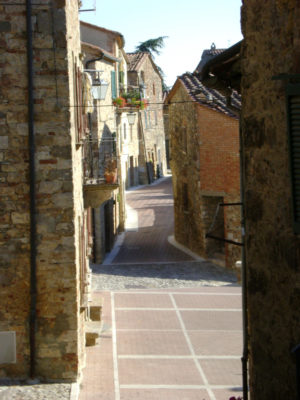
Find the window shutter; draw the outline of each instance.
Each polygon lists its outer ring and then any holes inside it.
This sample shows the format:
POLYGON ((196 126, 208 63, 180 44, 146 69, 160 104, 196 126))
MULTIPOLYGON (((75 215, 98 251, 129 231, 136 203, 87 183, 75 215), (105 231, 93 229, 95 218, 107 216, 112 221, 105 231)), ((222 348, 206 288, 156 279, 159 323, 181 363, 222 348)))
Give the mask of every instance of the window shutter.
POLYGON ((290 167, 292 186, 293 214, 294 232, 296 233, 300 233, 300 84, 289 84, 287 87, 287 103, 288 125, 289 154, 290 156, 290 167))
POLYGON ((111 71, 111 86, 112 94, 112 98, 116 98, 117 97, 116 82, 116 75, 115 71, 111 71))
POLYGON ((124 72, 123 71, 119 71, 119 80, 120 84, 124 84, 124 72))
POLYGON ((83 139, 86 128, 86 121, 84 120, 83 109, 83 95, 82 74, 79 67, 77 67, 76 72, 76 103, 77 125, 77 141, 78 143, 83 139))

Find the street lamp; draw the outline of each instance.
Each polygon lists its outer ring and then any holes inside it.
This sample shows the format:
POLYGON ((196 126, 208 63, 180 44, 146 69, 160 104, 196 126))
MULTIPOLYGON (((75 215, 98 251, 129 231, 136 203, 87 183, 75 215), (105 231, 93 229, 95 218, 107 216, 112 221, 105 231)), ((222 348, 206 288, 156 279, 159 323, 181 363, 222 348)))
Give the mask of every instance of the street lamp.
POLYGON ((92 76, 92 87, 91 89, 93 98, 97 100, 104 100, 106 96, 109 84, 108 82, 103 79, 100 78, 101 73, 105 71, 93 69, 86 69, 83 71, 90 73, 92 76))
POLYGON ((127 113, 127 117, 129 125, 134 125, 136 117, 136 113, 134 112, 129 112, 131 113, 127 113))
POLYGON ((100 79, 98 79, 93 81, 92 90, 93 98, 99 100, 104 100, 106 96, 109 84, 109 83, 104 80, 100 79))

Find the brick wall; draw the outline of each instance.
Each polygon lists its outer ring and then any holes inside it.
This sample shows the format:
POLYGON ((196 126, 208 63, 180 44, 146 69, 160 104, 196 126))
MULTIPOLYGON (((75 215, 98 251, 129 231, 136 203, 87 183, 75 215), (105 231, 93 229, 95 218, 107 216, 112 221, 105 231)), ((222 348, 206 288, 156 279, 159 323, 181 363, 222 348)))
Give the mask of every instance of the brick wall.
MULTIPOLYGON (((175 237, 180 242, 203 257, 207 257, 220 252, 220 245, 212 239, 204 239, 210 225, 206 219, 213 220, 212 208, 216 208, 216 198, 223 199, 224 202, 240 202, 239 187, 239 135, 238 120, 193 102, 181 83, 177 81, 174 88, 169 109, 169 132, 171 140, 171 167, 173 175, 175 218, 175 237), (183 204, 185 196, 188 196, 187 207, 183 204), (187 195, 183 194, 186 189, 187 195)), ((234 240, 240 241, 240 207, 224 207, 219 214, 224 213, 223 220, 223 230, 225 237, 234 240)), ((239 248, 233 245, 224 244, 224 248, 226 265, 230 267, 241 257, 239 248)), ((215 226, 211 234, 219 237, 222 232, 215 226)))

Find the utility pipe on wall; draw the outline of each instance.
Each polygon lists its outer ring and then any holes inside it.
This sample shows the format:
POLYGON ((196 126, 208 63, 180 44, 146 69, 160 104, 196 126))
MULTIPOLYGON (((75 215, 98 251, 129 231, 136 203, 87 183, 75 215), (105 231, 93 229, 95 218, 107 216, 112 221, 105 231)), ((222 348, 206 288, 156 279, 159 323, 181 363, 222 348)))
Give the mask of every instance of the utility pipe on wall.
POLYGON ((29 173, 30 195, 30 306, 29 329, 30 357, 30 377, 32 380, 35 376, 36 342, 36 302, 37 292, 36 269, 36 255, 37 251, 36 246, 36 191, 35 186, 36 182, 35 165, 35 149, 34 126, 34 100, 33 77, 33 56, 32 33, 32 15, 31 0, 26 0, 26 16, 27 38, 27 59, 28 81, 28 127, 29 149, 29 173))

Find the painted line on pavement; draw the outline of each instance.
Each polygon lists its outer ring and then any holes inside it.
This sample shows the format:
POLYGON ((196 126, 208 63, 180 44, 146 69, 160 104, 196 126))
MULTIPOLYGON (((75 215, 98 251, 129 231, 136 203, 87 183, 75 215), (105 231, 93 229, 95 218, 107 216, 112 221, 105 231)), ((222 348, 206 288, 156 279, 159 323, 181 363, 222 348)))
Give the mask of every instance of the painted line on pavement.
MULTIPOLYGON (((234 309, 212 308, 180 308, 179 306, 178 310, 181 311, 198 311, 211 312, 209 311, 218 312, 240 312, 243 310, 241 309, 234 309)), ((154 308, 140 307, 117 307, 116 310, 127 311, 174 311, 174 309, 172 308, 158 308, 152 307, 154 308)))
MULTIPOLYGON (((156 295, 161 295, 165 294, 166 295, 170 294, 175 295, 188 295, 215 296, 241 296, 241 293, 226 293, 202 292, 193 292, 173 291, 169 291, 168 288, 162 288, 162 290, 166 290, 165 292, 163 291, 153 291, 150 289, 146 289, 142 291, 138 289, 134 289, 130 290, 130 292, 127 290, 119 290, 118 289, 117 294, 140 294, 147 295, 151 294, 156 295)), ((186 288, 181 288, 184 289, 186 288)))
POLYGON ((186 359, 192 359, 211 360, 240 360, 242 356, 230 355, 194 355, 196 356, 190 355, 118 355, 118 359, 180 359, 178 360, 186 359))
POLYGON ((117 348, 116 327, 115 305, 114 297, 114 293, 112 291, 111 293, 111 306, 112 326, 112 341, 113 359, 114 379, 115 399, 116 400, 120 400, 120 389, 119 378, 118 365, 117 348))
MULTIPOLYGON (((179 329, 159 329, 133 328, 118 328, 118 332, 180 332, 183 330, 179 329)), ((227 330, 223 329, 217 330, 219 329, 188 329, 189 332, 206 332, 204 333, 213 332, 222 333, 234 332, 232 333, 238 332, 242 332, 242 329, 229 329, 227 330)))
MULTIPOLYGON (((204 389, 208 390, 206 386, 204 385, 166 385, 160 384, 162 385, 141 384, 123 384, 119 386, 122 389, 176 389, 180 390, 191 389, 204 389)), ((240 386, 228 385, 212 385, 211 384, 210 389, 229 389, 233 390, 234 389, 237 391, 242 391, 242 389, 240 386)), ((216 399, 215 398, 214 394, 212 394, 214 399, 216 399)))
MULTIPOLYGON (((192 356, 196 355, 191 341, 182 318, 180 312, 177 307, 177 305, 173 296, 173 295, 169 294, 171 300, 174 308, 175 310, 184 335, 188 346, 192 356)), ((194 359, 195 365, 197 368, 203 381, 210 398, 210 400, 216 400, 216 399, 213 392, 212 391, 205 374, 198 360, 199 359, 194 359)))

